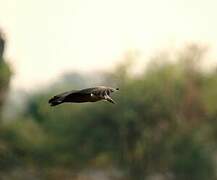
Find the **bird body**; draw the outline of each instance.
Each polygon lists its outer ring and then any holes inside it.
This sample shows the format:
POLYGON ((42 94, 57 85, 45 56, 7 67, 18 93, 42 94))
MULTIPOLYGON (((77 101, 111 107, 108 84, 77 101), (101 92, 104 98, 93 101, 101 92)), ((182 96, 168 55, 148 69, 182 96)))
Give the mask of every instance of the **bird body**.
POLYGON ((49 104, 52 106, 55 106, 62 103, 77 103, 92 102, 96 102, 101 100, 105 100, 111 103, 115 103, 113 99, 110 96, 111 93, 118 90, 118 88, 115 89, 110 87, 101 86, 97 86, 97 87, 83 89, 81 90, 74 90, 62 93, 53 97, 49 100, 49 104))

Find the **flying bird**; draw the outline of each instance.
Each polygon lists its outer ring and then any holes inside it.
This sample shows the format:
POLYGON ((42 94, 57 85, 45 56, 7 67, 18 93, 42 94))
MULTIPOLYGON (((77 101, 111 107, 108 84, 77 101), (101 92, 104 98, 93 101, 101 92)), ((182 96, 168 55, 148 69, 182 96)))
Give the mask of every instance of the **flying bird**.
POLYGON ((95 102, 103 100, 105 100, 111 103, 115 104, 115 102, 110 96, 111 93, 116 91, 120 89, 118 88, 114 88, 102 86, 96 86, 98 87, 94 87, 85 89, 77 90, 73 90, 59 94, 51 98, 48 102, 51 106, 55 106, 64 103, 78 103, 91 102, 95 102))

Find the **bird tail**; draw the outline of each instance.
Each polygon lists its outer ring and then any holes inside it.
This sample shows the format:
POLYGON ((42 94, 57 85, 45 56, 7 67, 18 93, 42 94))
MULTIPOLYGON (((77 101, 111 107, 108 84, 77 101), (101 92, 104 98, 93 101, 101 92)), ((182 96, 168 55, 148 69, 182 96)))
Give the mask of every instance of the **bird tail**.
POLYGON ((51 106, 55 106, 60 104, 63 103, 68 92, 64 93, 63 93, 59 95, 57 95, 51 98, 48 102, 50 105, 51 106))
POLYGON ((63 103, 63 100, 58 97, 55 96, 48 101, 48 102, 50 105, 51 106, 55 106, 60 104, 63 103))

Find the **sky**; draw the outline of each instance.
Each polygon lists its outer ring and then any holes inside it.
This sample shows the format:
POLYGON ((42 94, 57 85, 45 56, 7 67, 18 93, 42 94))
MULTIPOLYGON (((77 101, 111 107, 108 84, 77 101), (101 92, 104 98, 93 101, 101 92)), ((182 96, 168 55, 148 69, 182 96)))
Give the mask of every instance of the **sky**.
POLYGON ((7 42, 6 58, 13 68, 14 74, 11 86, 14 88, 21 88, 26 89, 37 88, 48 83, 53 81, 62 74, 69 71, 95 72, 112 69, 120 61, 125 53, 134 50, 139 51, 143 58, 139 62, 141 66, 147 62, 148 57, 163 49, 171 49, 184 46, 188 43, 194 42, 209 46, 211 51, 216 57, 217 47, 217 13, 216 9, 217 5, 217 0, 18 0, 0 0, 0 27, 4 32, 7 38, 7 42))

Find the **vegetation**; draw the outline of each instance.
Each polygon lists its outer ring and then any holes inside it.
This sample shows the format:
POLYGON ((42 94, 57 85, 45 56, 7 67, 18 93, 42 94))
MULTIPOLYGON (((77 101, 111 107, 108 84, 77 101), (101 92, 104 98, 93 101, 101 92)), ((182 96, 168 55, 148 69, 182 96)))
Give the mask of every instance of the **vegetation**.
POLYGON ((4 102, 6 96, 9 83, 11 75, 11 72, 8 65, 4 60, 4 56, 3 56, 5 44, 5 40, 1 32, 0 33, 0 120, 1 118, 1 114, 2 106, 4 102))
MULTIPOLYGON (((193 180, 216 179, 216 175, 217 121, 217 70, 206 72, 200 67, 202 60, 206 60, 203 49, 194 45, 186 48, 182 53, 175 55, 176 60, 172 61, 169 55, 154 58, 143 73, 138 76, 133 76, 130 72, 130 63, 118 66, 113 72, 104 74, 101 83, 113 86, 119 85, 120 91, 114 98, 119 104, 113 105, 102 102, 90 104, 67 104, 51 108, 47 103, 48 98, 56 93, 60 86, 65 88, 69 86, 67 79, 78 84, 71 84, 71 88, 85 86, 84 82, 89 83, 89 77, 77 74, 68 74, 66 79, 56 83, 42 92, 32 93, 27 102, 24 112, 12 121, 2 124, 0 135, 0 173, 9 179, 18 179, 11 172, 18 170, 21 178, 31 179, 33 175, 43 179, 75 178, 83 170, 89 168, 102 169, 115 168, 122 174, 120 178, 130 180, 135 179, 139 180, 156 178, 183 180, 193 180), (11 176, 5 176, 8 172, 11 176)), ((7 83, 0 83, 2 87, 7 88, 10 74, 0 71, 0 78, 7 83)))

